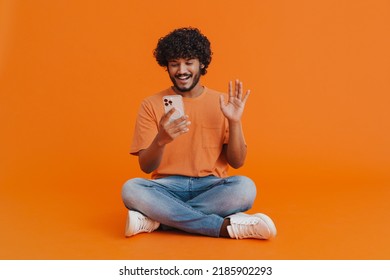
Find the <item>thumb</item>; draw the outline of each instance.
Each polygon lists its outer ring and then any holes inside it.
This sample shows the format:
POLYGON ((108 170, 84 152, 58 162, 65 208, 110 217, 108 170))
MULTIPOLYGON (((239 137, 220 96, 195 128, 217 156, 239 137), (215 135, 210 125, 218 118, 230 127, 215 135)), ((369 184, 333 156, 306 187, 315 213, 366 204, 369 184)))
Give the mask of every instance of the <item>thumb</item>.
POLYGON ((163 115, 160 121, 161 124, 164 125, 169 122, 169 120, 171 116, 175 111, 175 110, 174 106, 173 108, 169 110, 166 114, 163 115))
POLYGON ((220 101, 220 105, 221 109, 222 109, 225 103, 225 100, 223 95, 220 95, 219 99, 220 101))

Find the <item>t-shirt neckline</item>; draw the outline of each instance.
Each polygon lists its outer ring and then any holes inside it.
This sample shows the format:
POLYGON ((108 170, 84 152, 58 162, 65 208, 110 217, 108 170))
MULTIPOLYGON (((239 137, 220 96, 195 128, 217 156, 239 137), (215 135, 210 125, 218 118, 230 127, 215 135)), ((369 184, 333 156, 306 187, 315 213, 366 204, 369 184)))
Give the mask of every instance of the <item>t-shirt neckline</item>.
MULTIPOLYGON (((208 88, 205 86, 203 86, 203 90, 201 94, 198 96, 193 98, 191 97, 186 97, 182 96, 183 98, 183 100, 191 102, 194 101, 202 99, 207 93, 208 88)), ((172 89, 174 88, 170 87, 169 88, 168 90, 171 95, 181 95, 177 93, 172 89)))

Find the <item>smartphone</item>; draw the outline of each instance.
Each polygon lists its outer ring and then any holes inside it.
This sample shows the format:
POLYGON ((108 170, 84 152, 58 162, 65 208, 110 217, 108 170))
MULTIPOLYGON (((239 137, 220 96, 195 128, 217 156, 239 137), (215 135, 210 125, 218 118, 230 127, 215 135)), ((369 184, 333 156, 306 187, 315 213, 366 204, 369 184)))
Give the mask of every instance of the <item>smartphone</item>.
POLYGON ((184 114, 184 107, 182 97, 181 95, 168 95, 163 97, 163 102, 165 113, 169 112, 172 108, 175 108, 175 111, 171 116, 169 121, 171 122, 183 116, 184 114))

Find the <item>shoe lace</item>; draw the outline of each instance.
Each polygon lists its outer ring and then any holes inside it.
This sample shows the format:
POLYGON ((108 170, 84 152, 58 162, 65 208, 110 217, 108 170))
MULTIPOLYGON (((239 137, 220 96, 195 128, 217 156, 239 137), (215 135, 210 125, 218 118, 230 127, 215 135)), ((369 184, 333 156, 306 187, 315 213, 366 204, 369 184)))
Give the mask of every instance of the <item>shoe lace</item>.
POLYGON ((154 228, 154 222, 150 219, 148 217, 142 216, 138 216, 137 219, 138 219, 138 223, 139 231, 143 231, 148 232, 152 231, 154 228))
POLYGON ((251 219, 246 217, 244 218, 240 218, 235 221, 232 225, 233 227, 233 231, 236 236, 236 238, 241 239, 245 238, 264 237, 259 231, 258 223, 259 223, 257 219, 251 219))

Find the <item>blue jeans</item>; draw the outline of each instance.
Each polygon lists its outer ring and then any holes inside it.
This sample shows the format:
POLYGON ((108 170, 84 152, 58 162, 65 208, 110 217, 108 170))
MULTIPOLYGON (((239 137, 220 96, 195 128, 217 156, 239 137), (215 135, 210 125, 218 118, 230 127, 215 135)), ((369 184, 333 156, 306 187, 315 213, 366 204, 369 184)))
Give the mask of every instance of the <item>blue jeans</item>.
POLYGON ((243 176, 233 176, 225 178, 221 178, 213 176, 201 177, 171 176, 152 180, 140 178, 129 179, 124 185, 122 191, 122 198, 125 205, 128 209, 138 211, 150 218, 161 223, 163 225, 191 233, 200 234, 214 237, 218 237, 224 218, 234 213, 246 211, 252 207, 256 194, 256 187, 252 180, 243 176))

